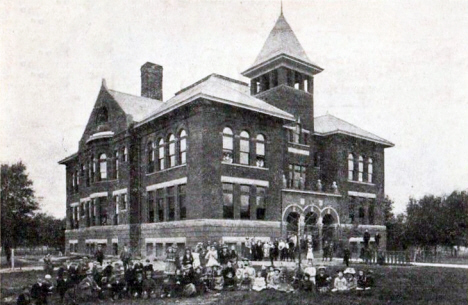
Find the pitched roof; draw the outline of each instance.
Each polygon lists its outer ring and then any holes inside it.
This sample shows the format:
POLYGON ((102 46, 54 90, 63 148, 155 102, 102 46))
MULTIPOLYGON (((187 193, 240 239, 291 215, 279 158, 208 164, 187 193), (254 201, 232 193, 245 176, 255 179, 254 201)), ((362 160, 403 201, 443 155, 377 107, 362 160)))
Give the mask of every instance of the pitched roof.
POLYGON ((281 54, 285 54, 303 61, 310 64, 315 65, 315 64, 311 62, 297 38, 290 26, 286 20, 282 13, 281 13, 263 46, 253 65, 256 66, 273 58, 281 54))
POLYGON ((164 103, 149 116, 138 125, 142 124, 171 111, 198 98, 204 98, 226 104, 278 117, 289 120, 295 120, 293 115, 252 96, 249 93, 249 87, 244 83, 216 74, 212 74, 203 79, 181 90, 173 97, 164 103))
POLYGON ((329 114, 321 116, 314 118, 314 130, 315 134, 324 136, 339 133, 348 135, 364 139, 370 141, 385 145, 390 147, 394 146, 394 144, 386 140, 345 121, 334 116, 329 114))
POLYGON ((163 102, 155 99, 138 96, 133 95, 116 91, 115 90, 107 89, 107 91, 114 99, 119 105, 122 109, 127 115, 131 115, 133 121, 137 122, 142 120, 152 113, 163 104, 163 102))

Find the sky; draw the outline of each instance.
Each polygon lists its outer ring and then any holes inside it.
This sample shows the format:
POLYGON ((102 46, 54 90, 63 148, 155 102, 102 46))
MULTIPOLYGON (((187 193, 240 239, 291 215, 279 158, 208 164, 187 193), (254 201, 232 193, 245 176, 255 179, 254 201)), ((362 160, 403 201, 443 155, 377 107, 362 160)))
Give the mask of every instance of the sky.
MULTIPOLYGON (((102 78, 106 79, 109 89, 140 95, 140 67, 148 61, 162 65, 164 69, 164 100, 169 99, 178 90, 212 73, 247 81, 240 73, 251 66, 280 13, 280 1, 120 1, 62 0, 48 1, 0 0, 0 162, 13 163, 21 160, 26 164, 43 211, 58 217, 65 216, 65 167, 56 162, 77 151, 78 143, 97 97, 102 78)), ((296 1, 283 0, 284 14, 310 59, 325 70, 315 77, 315 116, 329 113, 393 142, 396 146, 385 151, 386 192, 395 202, 396 213, 403 212, 410 196, 418 198, 426 194, 443 194, 468 188, 468 1, 399 1, 362 1, 358 0, 296 1)))

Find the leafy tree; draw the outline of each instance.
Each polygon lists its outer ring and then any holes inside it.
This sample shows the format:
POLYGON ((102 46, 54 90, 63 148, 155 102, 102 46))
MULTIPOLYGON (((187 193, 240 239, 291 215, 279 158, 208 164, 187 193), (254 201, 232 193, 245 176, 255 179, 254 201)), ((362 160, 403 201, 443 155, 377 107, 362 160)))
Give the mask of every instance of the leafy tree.
POLYGON ((1 243, 4 250, 8 251, 12 247, 24 244, 30 222, 33 216, 34 211, 38 210, 39 206, 34 195, 33 183, 29 178, 26 172, 26 167, 21 161, 13 165, 4 164, 1 165, 1 243))

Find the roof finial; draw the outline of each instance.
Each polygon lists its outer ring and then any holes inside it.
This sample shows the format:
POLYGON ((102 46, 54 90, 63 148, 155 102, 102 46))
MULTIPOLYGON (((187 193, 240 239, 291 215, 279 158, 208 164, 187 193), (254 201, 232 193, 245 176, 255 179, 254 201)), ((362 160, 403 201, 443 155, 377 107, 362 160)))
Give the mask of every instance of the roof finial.
POLYGON ((281 0, 281 12, 280 14, 282 17, 283 13, 283 1, 281 0))

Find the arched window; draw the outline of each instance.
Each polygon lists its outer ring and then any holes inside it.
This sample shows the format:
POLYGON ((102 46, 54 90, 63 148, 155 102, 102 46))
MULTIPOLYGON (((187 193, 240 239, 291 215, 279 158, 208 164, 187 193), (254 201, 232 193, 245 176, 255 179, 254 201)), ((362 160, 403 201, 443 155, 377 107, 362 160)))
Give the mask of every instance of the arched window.
POLYGON ((169 167, 172 167, 176 165, 176 157, 175 146, 176 148, 175 140, 175 136, 172 134, 170 134, 168 138, 168 147, 169 167))
POLYGON ((373 183, 373 162, 372 158, 369 158, 368 161, 368 174, 367 179, 369 183, 373 183))
POLYGON ((150 174, 151 173, 154 171, 154 152, 153 141, 152 143, 151 141, 147 143, 147 170, 150 174))
POLYGON ((178 146, 179 154, 179 164, 186 164, 186 160, 187 142, 187 134, 185 130, 181 130, 179 134, 179 139, 178 143, 179 147, 178 146))
POLYGON ((233 161, 233 132, 229 127, 225 127, 223 130, 223 161, 225 162, 232 163, 233 161))
POLYGON ((352 154, 349 154, 348 157, 348 180, 354 180, 354 158, 352 154))
POLYGON ((165 155, 165 143, 163 138, 161 138, 158 142, 158 169, 161 170, 165 169, 165 161, 164 163, 165 155))
POLYGON ((265 167, 265 139, 264 135, 260 134, 258 134, 256 138, 256 165, 259 167, 265 167))
POLYGON ((358 175, 358 179, 361 183, 363 180, 364 164, 364 158, 361 156, 359 156, 359 163, 358 172, 359 170, 358 175))
POLYGON ((240 164, 244 164, 249 165, 250 163, 250 136, 248 132, 246 131, 242 131, 240 135, 240 156, 239 160, 240 164))
POLYGON ((107 179, 107 158, 106 154, 101 154, 99 157, 99 171, 100 177, 99 175, 100 180, 104 180, 107 179))

